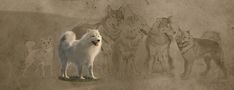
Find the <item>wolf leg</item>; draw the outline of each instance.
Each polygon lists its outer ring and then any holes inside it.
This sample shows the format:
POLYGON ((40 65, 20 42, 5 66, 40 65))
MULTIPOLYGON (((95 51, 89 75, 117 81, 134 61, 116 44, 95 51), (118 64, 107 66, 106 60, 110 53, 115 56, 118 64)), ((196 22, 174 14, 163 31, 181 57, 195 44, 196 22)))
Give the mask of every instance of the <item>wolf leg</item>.
POLYGON ((131 59, 131 65, 133 72, 134 73, 138 73, 138 71, 136 67, 136 63, 133 56, 131 59))
POLYGON ((150 66, 150 62, 152 59, 152 55, 149 43, 150 42, 146 41, 145 46, 147 54, 147 57, 144 64, 147 70, 148 70, 152 67, 148 67, 150 66))
POLYGON ((225 79, 227 76, 227 70, 222 59, 224 58, 222 57, 221 57, 217 55, 215 56, 213 56, 213 58, 218 67, 220 67, 220 68, 224 74, 225 79))
POLYGON ((209 72, 211 65, 211 58, 207 56, 207 57, 204 58, 205 64, 206 62, 206 70, 200 74, 203 76, 207 75, 208 71, 209 72))
POLYGON ((182 75, 181 76, 182 79, 188 79, 188 77, 191 73, 193 61, 185 60, 183 61, 185 61, 184 64, 184 71, 182 75))
POLYGON ((149 73, 153 72, 153 67, 155 63, 154 63, 156 58, 154 57, 157 57, 157 53, 156 55, 157 50, 155 50, 153 46, 147 45, 147 51, 148 53, 147 58, 145 62, 146 71, 149 73))
POLYGON ((173 64, 173 60, 170 54, 170 50, 169 52, 170 48, 169 46, 167 49, 168 62, 169 66, 169 67, 171 70, 175 68, 173 64))

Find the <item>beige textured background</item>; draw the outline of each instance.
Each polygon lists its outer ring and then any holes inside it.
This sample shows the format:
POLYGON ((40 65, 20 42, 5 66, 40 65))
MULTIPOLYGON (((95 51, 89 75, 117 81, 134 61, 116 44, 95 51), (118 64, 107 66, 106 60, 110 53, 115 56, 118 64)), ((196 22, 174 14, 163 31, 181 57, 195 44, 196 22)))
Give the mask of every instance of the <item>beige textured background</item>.
MULTIPOLYGON (((0 0, 0 65, 0 88, 3 90, 75 90, 107 90, 111 89, 120 90, 183 90, 233 90, 234 78, 233 79, 234 71, 234 46, 233 40, 234 38, 234 1, 232 0, 39 0, 0 0), (139 63, 137 63, 138 74, 123 75, 117 76, 108 71, 108 65, 113 58, 108 57, 108 48, 105 52, 101 52, 96 61, 95 72, 96 76, 102 78, 98 81, 76 82, 58 80, 59 70, 59 62, 57 54, 57 47, 59 35, 66 30, 70 30, 77 25, 87 24, 92 24, 98 22, 106 16, 106 11, 107 5, 110 5, 113 10, 117 10, 122 6, 128 6, 123 9, 125 15, 134 15, 142 18, 136 22, 147 24, 150 28, 157 18, 162 17, 173 16, 172 23, 175 26, 179 26, 184 30, 190 30, 194 37, 200 37, 203 32, 207 30, 211 30, 219 32, 221 36, 225 53, 225 64, 228 69, 230 77, 227 79, 220 79, 217 77, 221 76, 221 72, 214 64, 207 78, 203 78, 199 77, 198 73, 205 68, 205 64, 200 60, 197 61, 190 79, 188 80, 181 80, 175 77, 169 77, 160 73, 156 73, 149 75, 144 75, 144 70, 142 68, 141 63, 145 60, 144 35, 138 35, 142 36, 137 47, 135 60, 139 63), (23 73, 27 65, 26 60, 34 60, 27 70, 23 73), (48 38, 52 38, 52 41, 49 41, 48 46, 44 45, 43 42, 48 42, 48 38), (34 43, 32 46, 28 45, 28 42, 34 43), (45 76, 42 75, 43 71, 45 71, 45 76), (48 50, 45 52, 42 50, 48 50)), ((176 75, 182 72, 183 61, 178 52, 175 46, 173 46, 172 54, 175 59, 175 71, 176 75)), ((70 69, 70 75, 74 74, 75 70, 70 69)), ((107 44, 105 47, 110 48, 107 44)))

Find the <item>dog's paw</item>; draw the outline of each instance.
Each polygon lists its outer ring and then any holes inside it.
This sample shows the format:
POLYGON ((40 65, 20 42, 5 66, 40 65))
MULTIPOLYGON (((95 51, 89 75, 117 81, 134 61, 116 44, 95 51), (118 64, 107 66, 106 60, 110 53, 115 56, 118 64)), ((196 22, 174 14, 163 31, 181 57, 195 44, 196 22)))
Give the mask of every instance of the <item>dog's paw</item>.
POLYGON ((79 77, 80 80, 84 80, 85 78, 82 76, 79 77))
POLYGON ((70 79, 70 77, 69 76, 65 76, 66 79, 70 79))
POLYGON ((90 77, 86 76, 84 76, 85 79, 92 80, 97 80, 98 78, 94 76, 90 77))
POLYGON ((94 80, 97 80, 98 78, 94 76, 92 76, 93 81, 94 80))
POLYGON ((65 76, 67 77, 63 76, 62 76, 57 77, 61 80, 69 80, 71 78, 67 76, 65 76))

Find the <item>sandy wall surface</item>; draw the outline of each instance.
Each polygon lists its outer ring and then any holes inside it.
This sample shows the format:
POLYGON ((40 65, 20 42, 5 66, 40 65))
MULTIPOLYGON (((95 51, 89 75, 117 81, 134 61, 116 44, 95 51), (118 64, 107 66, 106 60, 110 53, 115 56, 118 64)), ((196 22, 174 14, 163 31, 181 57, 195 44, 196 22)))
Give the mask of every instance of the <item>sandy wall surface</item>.
MULTIPOLYGON (((234 0, 144 0, 40 0, 1 0, 0 3, 0 64, 0 87, 4 90, 76 90, 107 90, 111 89, 118 90, 203 90, 233 90, 234 78, 234 49, 233 45, 234 33, 234 0), (205 31, 214 31, 219 33, 222 41, 221 42, 225 57, 224 62, 227 69, 229 77, 225 79, 221 78, 224 75, 213 61, 211 65, 211 70, 206 77, 198 75, 205 69, 206 65, 202 59, 196 60, 193 67, 192 73, 190 78, 186 80, 181 79, 179 74, 183 72, 183 67, 184 61, 174 41, 170 46, 170 55, 172 56, 175 68, 169 75, 159 63, 154 64, 155 72, 151 73, 147 72, 143 65, 147 57, 147 51, 145 47, 148 35, 141 32, 141 30, 150 30, 155 22, 157 18, 167 17, 172 16, 171 23, 174 30, 179 27, 183 30, 190 30, 193 37, 200 38, 205 31), (59 61, 57 49, 59 38, 64 31, 73 30, 79 38, 84 34, 86 29, 91 27, 100 22, 102 22, 100 27, 99 27, 101 35, 105 38, 103 45, 103 50, 97 57, 94 65, 95 75, 101 79, 97 80, 86 80, 64 81, 58 79, 59 73, 59 61), (135 70, 131 69, 131 63, 118 59, 124 56, 126 52, 133 55, 131 58, 135 64, 135 70), (117 15, 117 17, 112 16, 102 23, 103 19, 108 15, 117 15)), ((72 66, 69 70, 69 76, 76 76, 76 70, 72 66)))

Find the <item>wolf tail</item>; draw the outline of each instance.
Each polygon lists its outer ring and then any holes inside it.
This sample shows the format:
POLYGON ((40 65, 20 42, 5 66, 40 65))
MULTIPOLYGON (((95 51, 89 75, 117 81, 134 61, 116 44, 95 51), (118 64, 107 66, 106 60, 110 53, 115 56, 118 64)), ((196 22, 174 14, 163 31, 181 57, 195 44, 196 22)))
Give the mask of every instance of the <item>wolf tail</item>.
POLYGON ((213 31, 208 31, 204 32, 201 38, 206 39, 212 40, 218 42, 220 45, 222 43, 220 33, 213 31))
POLYGON ((66 53, 68 49, 72 46, 73 42, 76 40, 76 36, 74 32, 70 31, 66 31, 66 32, 62 34, 60 38, 59 45, 58 49, 60 58, 62 59, 66 59, 67 57, 66 53))

